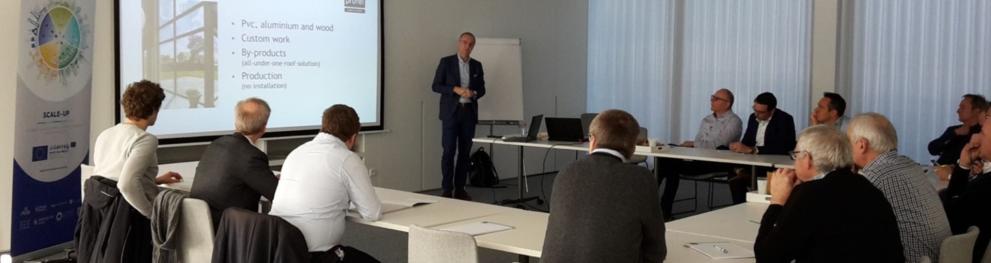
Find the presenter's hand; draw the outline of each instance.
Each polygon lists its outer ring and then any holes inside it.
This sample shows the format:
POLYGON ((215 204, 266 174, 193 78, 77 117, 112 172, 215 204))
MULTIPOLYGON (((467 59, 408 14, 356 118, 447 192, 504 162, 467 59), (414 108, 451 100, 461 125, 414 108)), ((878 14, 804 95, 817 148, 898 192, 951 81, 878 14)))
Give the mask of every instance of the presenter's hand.
POLYGON ((170 171, 159 176, 155 178, 156 184, 168 184, 177 183, 182 181, 182 176, 176 172, 170 171))
POLYGON ((465 91, 460 95, 464 98, 471 98, 475 96, 475 92, 469 89, 464 89, 465 91))
POLYGON ((468 90, 464 88, 459 86, 455 86, 453 89, 453 92, 458 95, 463 97, 465 92, 468 90))
POLYGON ((770 183, 770 189, 771 198, 770 203, 773 204, 784 205, 791 193, 793 188, 799 183, 794 170, 790 169, 779 169, 771 175, 774 179, 769 179, 770 183))

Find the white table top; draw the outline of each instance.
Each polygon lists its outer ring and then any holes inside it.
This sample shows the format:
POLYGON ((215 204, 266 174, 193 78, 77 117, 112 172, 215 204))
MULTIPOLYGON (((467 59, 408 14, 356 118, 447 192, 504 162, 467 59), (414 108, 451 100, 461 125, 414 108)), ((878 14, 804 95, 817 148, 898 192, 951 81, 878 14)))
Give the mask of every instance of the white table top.
POLYGON ((514 211, 460 221, 437 226, 439 228, 481 222, 491 222, 510 226, 514 229, 475 236, 478 246, 486 248, 539 258, 541 254, 549 216, 547 213, 514 209, 514 211))
POLYGON ((357 223, 404 232, 408 232, 409 226, 414 224, 424 227, 433 227, 450 223, 478 218, 504 213, 510 213, 523 210, 480 203, 459 200, 415 193, 389 189, 376 187, 376 192, 382 202, 396 201, 401 202, 406 199, 435 201, 430 204, 384 213, 380 219, 372 222, 349 216, 348 220, 357 223))
MULTIPOLYGON (((494 222, 515 227, 511 230, 479 235, 475 237, 479 247, 540 258, 549 214, 475 202, 471 202, 422 194, 376 187, 376 192, 382 202, 413 200, 434 201, 430 204, 386 213, 378 221, 370 222, 353 217, 348 218, 351 222, 400 231, 407 232, 411 224, 434 228, 484 221, 494 222)), ((666 237, 668 253, 667 262, 753 262, 755 259, 728 260, 714 261, 706 256, 682 245, 689 242, 731 242, 743 247, 752 248, 759 225, 749 220, 759 221, 767 205, 756 203, 746 203, 666 223, 667 232, 666 237)), ((183 182, 164 186, 170 188, 188 191, 194 179, 197 162, 185 162, 160 165, 160 172, 173 171, 180 173, 184 178, 183 182)), ((554 148, 587 148, 580 145, 560 146, 554 148)))
POLYGON ((187 162, 164 164, 159 164, 159 174, 162 174, 166 172, 170 171, 178 173, 182 176, 183 180, 181 182, 173 184, 161 185, 159 186, 174 189, 189 192, 192 186, 192 182, 194 181, 196 169, 198 163, 196 160, 191 162, 187 162))
MULTIPOLYGON (((793 162, 788 155, 763 155, 741 154, 726 150, 703 149, 687 147, 681 147, 663 146, 660 150, 651 152, 649 151, 637 151, 633 153, 636 155, 654 157, 682 159, 748 165, 770 167, 778 167, 789 168, 793 167, 793 162)), ((588 151, 588 143, 546 141, 540 140, 528 142, 507 142, 500 139, 480 137, 482 138, 474 138, 472 142, 540 148, 550 148, 581 151, 588 151)))
POLYGON ((669 222, 664 225, 669 232, 675 232, 688 233, 702 236, 732 240, 737 242, 750 244, 752 246, 756 238, 759 228, 761 219, 769 204, 759 203, 748 202, 744 203, 696 215, 669 222))
POLYGON ((744 248, 753 249, 753 244, 740 242, 733 240, 698 235, 689 233, 685 233, 668 230, 665 235, 665 239, 667 246, 667 254, 665 262, 725 262, 729 263, 746 262, 755 262, 755 258, 715 260, 699 252, 684 246, 686 244, 692 242, 704 243, 705 242, 729 242, 744 248))

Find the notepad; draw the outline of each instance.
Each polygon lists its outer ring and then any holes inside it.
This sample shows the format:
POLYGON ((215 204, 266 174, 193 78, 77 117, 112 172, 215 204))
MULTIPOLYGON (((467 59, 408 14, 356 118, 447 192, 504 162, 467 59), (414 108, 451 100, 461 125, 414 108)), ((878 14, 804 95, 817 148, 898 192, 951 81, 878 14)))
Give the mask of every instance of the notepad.
POLYGON ((477 222, 441 228, 439 230, 458 232, 465 233, 474 236, 491 233, 514 229, 513 226, 506 225, 493 222, 481 221, 482 222, 477 222))
POLYGON ((402 200, 390 200, 382 202, 382 212, 386 213, 398 211, 418 206, 430 204, 434 202, 433 200, 413 199, 404 199, 402 200))
POLYGON ((691 248, 713 259, 725 259, 748 258, 754 258, 754 253, 751 249, 745 248, 729 242, 693 242, 683 245, 686 247, 691 248))

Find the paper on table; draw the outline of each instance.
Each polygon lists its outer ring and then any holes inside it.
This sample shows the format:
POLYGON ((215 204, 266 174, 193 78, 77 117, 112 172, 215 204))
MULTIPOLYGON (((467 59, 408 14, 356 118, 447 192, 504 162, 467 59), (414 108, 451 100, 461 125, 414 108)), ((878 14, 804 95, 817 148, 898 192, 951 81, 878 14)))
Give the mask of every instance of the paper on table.
POLYGON ((686 244, 683 246, 691 248, 713 259, 724 259, 747 258, 754 258, 754 252, 750 249, 745 248, 729 242, 707 242, 693 243, 695 242, 686 244))
POLYGON ((401 200, 390 200, 382 202, 382 212, 387 213, 401 210, 418 206, 423 205, 430 204, 434 202, 433 200, 411 199, 405 199, 401 200))
POLYGON ((514 227, 507 225, 492 222, 483 221, 477 222, 441 228, 439 230, 458 232, 465 233, 474 236, 491 233, 513 229, 514 227))

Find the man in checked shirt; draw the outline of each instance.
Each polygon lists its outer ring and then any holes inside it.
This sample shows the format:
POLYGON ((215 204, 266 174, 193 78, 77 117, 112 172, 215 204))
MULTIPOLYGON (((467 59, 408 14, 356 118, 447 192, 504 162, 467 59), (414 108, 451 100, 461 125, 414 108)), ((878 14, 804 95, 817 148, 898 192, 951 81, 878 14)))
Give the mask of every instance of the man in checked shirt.
POLYGON ((847 133, 852 145, 854 163, 859 173, 879 189, 889 201, 896 218, 904 251, 906 262, 918 262, 922 256, 927 256, 931 259, 939 259, 940 242, 951 235, 950 223, 933 185, 928 181, 922 167, 909 158, 898 154, 896 148, 898 144, 896 131, 892 124, 882 115, 877 113, 863 113, 853 118, 848 126, 847 133))

